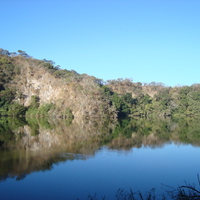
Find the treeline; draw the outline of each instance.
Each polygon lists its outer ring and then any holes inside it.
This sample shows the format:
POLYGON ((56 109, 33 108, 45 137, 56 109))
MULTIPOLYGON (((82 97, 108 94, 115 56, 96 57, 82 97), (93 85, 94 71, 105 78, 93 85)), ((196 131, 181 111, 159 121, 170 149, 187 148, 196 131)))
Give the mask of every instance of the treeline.
POLYGON ((135 83, 128 79, 119 79, 106 82, 106 86, 102 86, 106 94, 109 95, 112 102, 117 109, 120 115, 139 116, 143 117, 152 116, 187 116, 200 115, 200 84, 194 84, 191 86, 167 87, 161 83, 157 83, 153 82, 149 84, 135 83))
MULTIPOLYGON (((65 78, 74 77, 79 74, 73 70, 60 70, 60 66, 55 64, 52 60, 42 59, 44 60, 39 60, 31 57, 24 51, 20 50, 16 53, 17 52, 10 52, 1 48, 0 49, 0 116, 24 116, 26 115, 40 117, 46 117, 50 114, 47 112, 51 111, 51 115, 56 110, 55 105, 49 103, 40 105, 38 97, 34 95, 31 97, 31 101, 29 106, 25 106, 22 104, 20 104, 18 100, 23 97, 23 93, 17 87, 13 87, 13 80, 16 79, 19 81, 23 70, 22 67, 27 61, 31 67, 32 71, 36 71, 39 68, 43 68, 51 74, 58 78, 65 78)), ((72 113, 70 109, 64 109, 60 114, 61 117, 73 119, 72 113)))
MULTIPOLYGON (((191 86, 186 86, 168 87, 161 83, 152 82, 148 84, 139 82, 135 83, 130 79, 125 79, 109 80, 105 82, 102 80, 86 74, 78 74, 75 70, 60 69, 60 65, 55 65, 55 62, 46 59, 40 60, 30 57, 25 51, 19 50, 17 53, 8 51, 0 48, 0 115, 15 115, 15 116, 28 114, 38 116, 45 116, 52 115, 57 108, 53 104, 41 105, 36 101, 38 97, 37 96, 33 96, 29 106, 27 108, 17 100, 23 96, 23 92, 16 87, 13 87, 13 80, 18 80, 19 82, 23 72, 21 65, 25 66, 27 62, 33 74, 40 68, 44 69, 56 78, 63 80, 63 83, 69 85, 77 94, 81 93, 86 96, 90 96, 90 99, 94 99, 90 106, 94 107, 98 104, 103 105, 95 107, 92 112, 101 113, 105 112, 105 110, 109 110, 107 115, 115 113, 117 117, 131 117, 138 116, 143 117, 158 116, 162 117, 169 116, 189 116, 200 115, 200 84, 195 84, 191 86)), ((68 116, 73 119, 73 110, 68 108, 63 111, 63 116, 68 116)))

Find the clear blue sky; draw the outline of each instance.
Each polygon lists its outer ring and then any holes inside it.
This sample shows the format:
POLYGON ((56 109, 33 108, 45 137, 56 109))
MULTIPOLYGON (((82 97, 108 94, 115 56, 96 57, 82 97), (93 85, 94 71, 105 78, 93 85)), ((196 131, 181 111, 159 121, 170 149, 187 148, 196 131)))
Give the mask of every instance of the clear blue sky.
POLYGON ((200 83, 200 0, 1 0, 0 25, 1 29, 0 34, 0 47, 11 52, 16 52, 22 49, 35 58, 52 60, 63 69, 74 70, 80 73, 85 73, 104 80, 122 78, 133 78, 133 82, 162 82, 168 86, 181 85, 190 85, 194 83, 200 83))

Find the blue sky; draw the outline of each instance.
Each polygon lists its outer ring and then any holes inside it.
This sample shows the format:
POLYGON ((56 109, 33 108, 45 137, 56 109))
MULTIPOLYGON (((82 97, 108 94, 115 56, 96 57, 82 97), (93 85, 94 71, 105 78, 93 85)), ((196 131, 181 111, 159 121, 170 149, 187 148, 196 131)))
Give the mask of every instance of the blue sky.
POLYGON ((85 73, 104 80, 122 78, 132 78, 134 82, 149 83, 153 81, 158 82, 162 82, 168 86, 183 85, 189 85, 200 82, 200 0, 33 0, 1 0, 0 25, 1 29, 0 36, 0 47, 14 53, 22 49, 35 58, 52 60, 63 69, 74 70, 80 73, 85 73))

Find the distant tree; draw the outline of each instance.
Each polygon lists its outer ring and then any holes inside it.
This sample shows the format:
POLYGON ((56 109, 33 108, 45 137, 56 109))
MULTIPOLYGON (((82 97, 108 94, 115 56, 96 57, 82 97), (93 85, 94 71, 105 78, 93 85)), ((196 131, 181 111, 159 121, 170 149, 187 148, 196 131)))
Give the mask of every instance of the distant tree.
POLYGON ((12 52, 11 51, 10 56, 13 57, 17 56, 17 53, 16 52, 12 52))
POLYGON ((133 80, 134 79, 128 78, 127 78, 122 81, 125 85, 130 86, 132 86, 133 80))
POLYGON ((60 65, 56 65, 54 68, 57 70, 61 69, 60 68, 60 65))
POLYGON ((4 55, 8 55, 9 57, 10 53, 10 52, 1 48, 0 49, 0 54, 4 55))
POLYGON ((28 58, 30 57, 25 51, 19 50, 18 51, 19 55, 23 57, 28 58))
POLYGON ((55 62, 51 60, 43 59, 43 61, 52 65, 55 65, 55 62))
POLYGON ((136 85, 138 86, 142 86, 142 83, 141 82, 137 82, 136 85))
POLYGON ((78 74, 75 70, 70 70, 71 73, 75 75, 79 75, 78 74))
POLYGON ((104 81, 101 79, 96 78, 94 77, 95 80, 94 80, 99 86, 103 86, 104 85, 104 81))

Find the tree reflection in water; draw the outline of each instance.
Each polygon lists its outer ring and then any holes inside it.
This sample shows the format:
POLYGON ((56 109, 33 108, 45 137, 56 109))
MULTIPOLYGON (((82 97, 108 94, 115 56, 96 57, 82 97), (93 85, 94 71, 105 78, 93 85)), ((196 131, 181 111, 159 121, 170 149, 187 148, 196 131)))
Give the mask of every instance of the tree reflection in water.
POLYGON ((64 162, 71 160, 86 159, 95 155, 95 152, 102 147, 106 146, 111 149, 115 149, 128 151, 133 148, 139 148, 143 146, 147 146, 153 148, 160 148, 166 144, 171 142, 189 144, 196 146, 200 146, 200 124, 198 119, 146 119, 142 118, 134 119, 123 119, 118 122, 114 122, 103 120, 89 121, 73 121, 71 122, 63 120, 37 119, 36 120, 13 118, 5 118, 1 117, 0 122, 0 180, 5 180, 9 178, 14 178, 17 180, 21 180, 25 178, 27 174, 37 171, 51 170, 55 163, 64 162))

